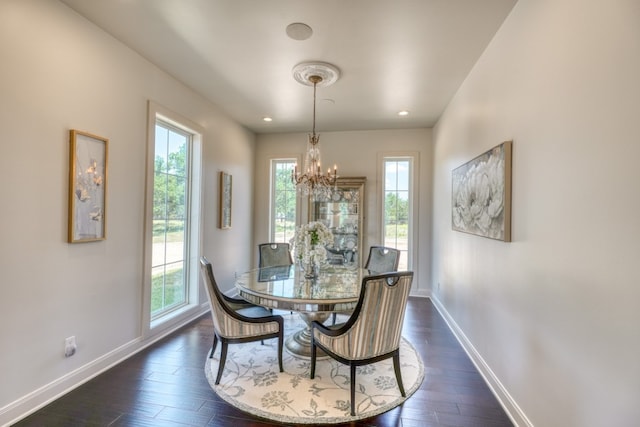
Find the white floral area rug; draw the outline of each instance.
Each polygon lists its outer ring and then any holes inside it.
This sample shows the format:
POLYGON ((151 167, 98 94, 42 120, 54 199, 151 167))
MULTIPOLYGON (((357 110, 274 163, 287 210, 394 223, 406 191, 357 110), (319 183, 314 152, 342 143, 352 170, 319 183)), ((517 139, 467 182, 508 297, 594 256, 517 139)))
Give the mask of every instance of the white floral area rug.
MULTIPOLYGON (((356 379, 356 416, 350 416, 350 376, 349 367, 330 358, 317 359, 315 380, 309 379, 310 359, 294 356, 284 348, 283 355, 284 373, 279 372, 277 357, 277 339, 266 340, 262 346, 259 341, 254 343, 230 344, 224 371, 219 385, 215 386, 220 354, 220 342, 211 360, 207 355, 205 370, 209 382, 215 392, 228 403, 246 412, 265 419, 292 424, 331 424, 342 423, 371 417, 387 411, 401 404, 419 388, 424 378, 424 365, 415 348, 403 337, 400 349, 401 371, 406 397, 402 397, 398 388, 391 358, 357 368, 356 379)), ((304 324, 295 313, 285 316, 285 336, 302 328, 304 324)))

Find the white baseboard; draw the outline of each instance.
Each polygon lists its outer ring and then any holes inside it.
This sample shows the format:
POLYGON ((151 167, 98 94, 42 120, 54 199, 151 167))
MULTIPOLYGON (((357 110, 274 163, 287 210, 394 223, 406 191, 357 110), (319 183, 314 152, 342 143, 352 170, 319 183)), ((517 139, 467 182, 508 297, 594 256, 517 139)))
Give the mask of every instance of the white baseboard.
POLYGON ((0 409, 0 420, 12 420, 7 424, 3 424, 3 426, 9 425, 27 416, 100 374, 143 348, 144 347, 140 347, 141 339, 135 339, 91 362, 33 391, 4 407, 0 409))
POLYGON ((456 338, 470 358, 501 405, 516 427, 534 427, 531 422, 500 381, 464 333, 439 300, 432 295, 430 298, 456 338))
POLYGON ((205 313, 208 309, 208 304, 205 311, 201 311, 145 341, 140 337, 125 344, 45 385, 33 391, 0 409, 0 426, 7 427, 33 413, 67 393, 92 379, 161 339, 205 313))
POLYGON ((411 291, 409 296, 412 297, 426 298, 430 298, 430 295, 428 291, 420 290, 418 291, 412 292, 411 291))

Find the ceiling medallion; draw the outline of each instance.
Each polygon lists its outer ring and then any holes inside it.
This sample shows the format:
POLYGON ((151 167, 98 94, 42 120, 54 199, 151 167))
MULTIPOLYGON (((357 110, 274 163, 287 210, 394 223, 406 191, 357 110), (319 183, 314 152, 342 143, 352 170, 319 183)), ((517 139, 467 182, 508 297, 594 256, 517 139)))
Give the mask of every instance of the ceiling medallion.
POLYGON ((322 80, 316 84, 319 87, 326 87, 331 85, 339 79, 340 75, 340 70, 335 66, 331 64, 323 62, 304 62, 296 65, 292 70, 294 79, 303 85, 313 86, 314 84, 309 78, 313 76, 319 76, 322 80))

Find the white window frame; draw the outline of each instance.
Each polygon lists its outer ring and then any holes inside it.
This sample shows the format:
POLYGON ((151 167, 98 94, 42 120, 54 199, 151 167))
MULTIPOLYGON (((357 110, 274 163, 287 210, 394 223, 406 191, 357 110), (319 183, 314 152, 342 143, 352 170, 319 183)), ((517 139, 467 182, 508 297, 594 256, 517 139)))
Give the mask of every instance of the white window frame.
POLYGON ((378 166, 377 175, 380 186, 378 191, 379 197, 378 209, 379 215, 379 227, 380 233, 378 237, 379 244, 383 244, 385 230, 384 217, 385 201, 386 197, 385 190, 385 162, 388 160, 407 160, 410 162, 411 172, 409 176, 409 192, 410 196, 408 214, 408 223, 409 229, 407 237, 407 270, 413 270, 416 277, 418 275, 414 267, 418 258, 418 249, 416 243, 419 237, 417 223, 418 225, 419 187, 419 182, 418 178, 420 175, 419 152, 410 151, 408 152, 383 152, 378 154, 378 166))
POLYGON ((144 250, 143 273, 143 309, 142 324, 143 336, 150 336, 183 322, 200 311, 199 294, 199 261, 202 245, 202 142, 204 129, 195 123, 155 103, 150 101, 148 105, 147 142, 147 157, 145 201, 144 250), (155 153, 155 129, 157 119, 192 135, 191 148, 190 177, 188 186, 190 190, 190 206, 188 210, 187 258, 185 260, 185 267, 187 271, 186 294, 186 303, 180 307, 156 319, 151 319, 151 287, 153 224, 153 192, 155 153))
MULTIPOLYGON (((270 159, 270 166, 269 171, 270 181, 269 204, 269 242, 276 242, 275 209, 275 194, 276 186, 275 182, 276 178, 275 171, 275 167, 277 163, 291 163, 298 164, 298 157, 276 157, 270 159)), ((294 194, 296 206, 296 211, 294 221, 294 227, 298 224, 299 210, 299 201, 298 192, 294 189, 294 194)))

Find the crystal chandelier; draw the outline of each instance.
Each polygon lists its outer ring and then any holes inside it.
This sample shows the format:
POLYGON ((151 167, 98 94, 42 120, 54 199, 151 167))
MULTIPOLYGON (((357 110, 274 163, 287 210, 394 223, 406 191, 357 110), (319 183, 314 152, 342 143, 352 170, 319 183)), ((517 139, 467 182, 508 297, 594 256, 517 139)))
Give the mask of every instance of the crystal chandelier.
POLYGON ((318 84, 324 83, 325 86, 334 82, 338 78, 337 69, 329 64, 319 63, 301 64, 294 68, 294 77, 301 83, 313 85, 313 122, 312 133, 308 135, 308 140, 307 149, 302 170, 298 170, 297 164, 292 172, 292 181, 302 195, 308 196, 315 200, 330 198, 332 193, 332 188, 335 184, 337 179, 337 166, 334 165, 333 171, 329 168, 326 173, 322 173, 321 158, 319 146, 319 141, 320 135, 316 134, 315 130, 316 122, 316 91, 318 84), (329 76, 329 81, 324 78, 329 76))

